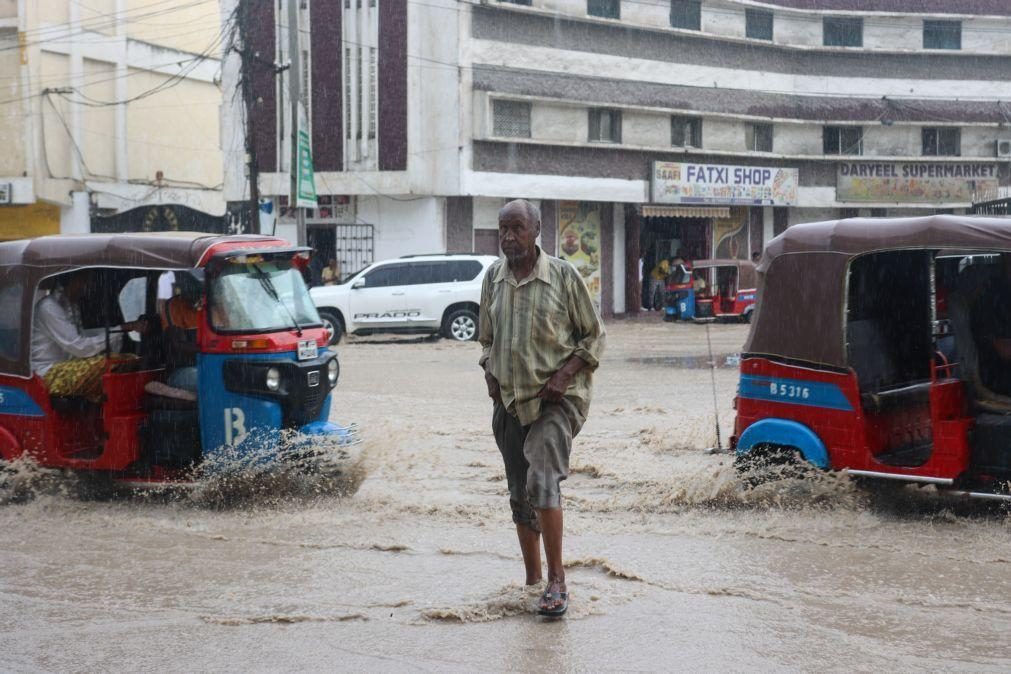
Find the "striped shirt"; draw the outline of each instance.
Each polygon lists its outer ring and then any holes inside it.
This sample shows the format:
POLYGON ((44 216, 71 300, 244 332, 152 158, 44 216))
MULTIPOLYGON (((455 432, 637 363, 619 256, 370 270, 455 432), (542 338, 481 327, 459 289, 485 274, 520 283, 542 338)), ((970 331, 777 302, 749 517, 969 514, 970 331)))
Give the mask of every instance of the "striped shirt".
POLYGON ((538 246, 538 260, 530 275, 518 282, 504 259, 494 262, 485 276, 481 293, 479 340, 484 348, 479 363, 499 381, 503 404, 526 427, 540 416, 541 400, 537 395, 553 374, 573 356, 578 356, 589 365, 575 375, 566 394, 585 419, 592 396, 592 372, 597 368, 604 348, 605 332, 600 316, 580 275, 571 264, 542 252, 538 246))

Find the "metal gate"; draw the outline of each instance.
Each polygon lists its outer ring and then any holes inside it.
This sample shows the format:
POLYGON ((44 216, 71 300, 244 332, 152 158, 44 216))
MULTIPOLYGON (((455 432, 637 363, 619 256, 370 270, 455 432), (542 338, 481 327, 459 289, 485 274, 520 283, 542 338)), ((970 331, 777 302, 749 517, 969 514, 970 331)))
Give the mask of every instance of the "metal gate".
POLYGON ((374 262, 374 225, 368 224, 337 224, 333 226, 335 235, 335 252, 345 278, 359 271, 374 262))

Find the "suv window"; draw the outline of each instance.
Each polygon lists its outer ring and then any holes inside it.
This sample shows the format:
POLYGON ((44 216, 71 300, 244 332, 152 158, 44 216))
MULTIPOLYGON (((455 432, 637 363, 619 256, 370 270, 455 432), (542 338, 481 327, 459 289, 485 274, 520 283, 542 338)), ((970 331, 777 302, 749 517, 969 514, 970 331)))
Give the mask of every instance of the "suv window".
POLYGON ((478 260, 456 260, 445 263, 441 263, 438 274, 438 282, 461 282, 470 281, 477 277, 483 267, 478 260))
POLYGON ((406 285, 410 282, 407 280, 408 272, 408 265, 404 264, 393 264, 379 267, 369 272, 364 275, 365 283, 366 288, 388 287, 406 285))
POLYGON ((407 280, 406 285, 420 285, 431 284, 441 282, 439 275, 439 269, 445 263, 431 262, 415 262, 410 264, 406 276, 407 280))

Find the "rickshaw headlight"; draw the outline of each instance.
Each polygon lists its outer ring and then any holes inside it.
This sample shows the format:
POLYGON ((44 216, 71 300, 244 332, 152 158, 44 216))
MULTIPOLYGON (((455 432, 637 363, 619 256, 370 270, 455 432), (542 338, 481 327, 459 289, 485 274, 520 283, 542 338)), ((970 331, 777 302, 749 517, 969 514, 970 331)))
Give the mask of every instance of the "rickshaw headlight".
POLYGON ((329 384, 332 387, 336 385, 339 371, 339 366, 336 358, 332 358, 327 365, 327 372, 329 384))
POLYGON ((266 371, 265 384, 267 389, 271 391, 276 391, 280 388, 281 378, 281 373, 277 368, 271 367, 266 371))

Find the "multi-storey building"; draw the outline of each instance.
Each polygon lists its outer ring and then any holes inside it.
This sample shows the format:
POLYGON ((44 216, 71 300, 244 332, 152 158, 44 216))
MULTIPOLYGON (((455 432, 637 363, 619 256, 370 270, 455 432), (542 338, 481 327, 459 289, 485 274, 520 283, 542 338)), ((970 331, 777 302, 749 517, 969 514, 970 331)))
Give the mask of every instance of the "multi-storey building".
MULTIPOLYGON (((638 309, 640 270, 680 248, 690 257, 747 257, 789 224, 837 217, 927 214, 966 210, 974 199, 1007 186, 1011 135, 1011 5, 1005 0, 517 0, 301 0, 309 100, 320 206, 310 214, 310 240, 327 256, 335 249, 348 271, 371 258, 440 250, 497 252, 496 211, 509 198, 523 197, 539 202, 544 218, 542 246, 577 263, 607 313, 638 309)), ((253 123, 262 194, 274 196, 281 212, 276 231, 291 232, 283 201, 288 189, 284 87, 271 63, 284 63, 285 36, 278 29, 286 0, 262 3, 252 48, 260 56, 253 123)), ((242 162, 232 160, 226 172, 226 197, 243 199, 242 162)), ((239 112, 226 110, 225 127, 234 129, 239 112)))
POLYGON ((4 150, 0 157, 0 240, 47 234, 90 231, 104 216, 145 206, 149 209, 121 227, 135 229, 193 226, 184 214, 194 212, 223 215, 221 145, 219 137, 221 19, 217 0, 37 0, 0 0, 0 137, 4 150))

